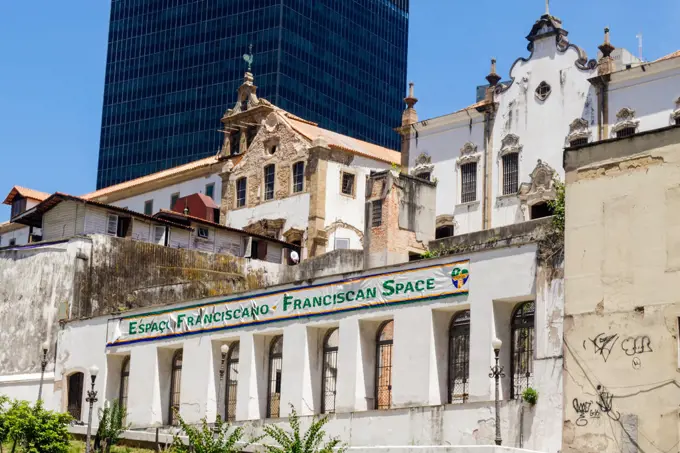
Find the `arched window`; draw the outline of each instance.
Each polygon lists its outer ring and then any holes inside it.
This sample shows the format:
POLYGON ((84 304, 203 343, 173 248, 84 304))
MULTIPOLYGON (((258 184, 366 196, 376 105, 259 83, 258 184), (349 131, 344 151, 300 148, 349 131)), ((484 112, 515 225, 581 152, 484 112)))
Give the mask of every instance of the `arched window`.
POLYGON ((389 409, 391 406, 392 389, 391 380, 393 337, 393 320, 382 322, 378 330, 376 340, 376 374, 375 397, 375 409, 389 409))
POLYGON ((120 380, 119 397, 119 404, 122 409, 127 408, 128 396, 128 390, 130 370, 130 357, 128 356, 123 359, 121 370, 120 380))
POLYGON ((267 418, 278 418, 280 415, 280 403, 282 376, 282 364, 283 336, 279 335, 272 339, 269 352, 269 382, 267 404, 267 418))
POLYGON ((170 395, 170 403, 168 420, 170 425, 178 425, 178 419, 176 413, 180 408, 181 375, 182 371, 183 351, 178 349, 174 354, 172 360, 170 395))
POLYGON ((239 367, 239 342, 234 342, 229 347, 226 366, 227 373, 226 378, 226 395, 225 399, 226 403, 225 412, 225 416, 228 421, 235 421, 237 394, 238 375, 239 367))
POLYGON ((321 403, 322 401, 321 413, 331 413, 335 412, 336 393, 337 385, 337 359, 339 340, 339 331, 336 327, 328 331, 324 339, 323 348, 323 360, 322 389, 323 393, 321 403))
POLYGON ((79 421, 81 418, 82 400, 83 392, 84 374, 81 372, 77 372, 70 375, 67 382, 68 389, 67 396, 67 410, 74 420, 79 421))
POLYGON ((513 381, 511 389, 511 398, 516 399, 520 398, 523 391, 532 384, 533 376, 534 327, 535 303, 532 301, 519 304, 515 309, 512 317, 511 326, 512 343, 511 348, 512 359, 511 366, 511 372, 513 381))
POLYGON ((470 342, 470 310, 465 310, 454 315, 451 321, 449 332, 449 372, 448 403, 464 403, 468 401, 470 342))

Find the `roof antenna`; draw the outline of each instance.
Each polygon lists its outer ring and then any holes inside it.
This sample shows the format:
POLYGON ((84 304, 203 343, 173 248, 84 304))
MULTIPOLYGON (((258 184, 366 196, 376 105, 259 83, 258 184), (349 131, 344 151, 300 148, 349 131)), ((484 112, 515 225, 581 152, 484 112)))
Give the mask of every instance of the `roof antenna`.
POLYGON ((545 11, 545 15, 550 16, 549 6, 550 0, 545 0, 545 4, 546 8, 545 11))
POLYGON ((640 33, 636 35, 636 37, 638 40, 638 49, 639 55, 638 57, 642 63, 643 59, 643 47, 642 40, 643 36, 641 31, 640 33))

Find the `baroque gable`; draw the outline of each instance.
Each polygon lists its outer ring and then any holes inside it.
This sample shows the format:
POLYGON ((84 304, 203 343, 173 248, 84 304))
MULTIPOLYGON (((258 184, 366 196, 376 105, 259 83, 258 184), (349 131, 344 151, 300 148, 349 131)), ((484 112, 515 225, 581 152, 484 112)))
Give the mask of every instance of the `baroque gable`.
POLYGON ((540 159, 538 159, 536 166, 530 175, 530 183, 523 183, 520 185, 519 194, 520 201, 528 206, 532 206, 544 202, 555 199, 556 195, 556 190, 554 186, 554 178, 556 174, 554 169, 540 159))
POLYGON ((435 166, 432 164, 431 157, 427 152, 421 152, 415 160, 415 164, 411 171, 411 175, 417 175, 426 172, 432 172, 435 166))
POLYGON ((503 138, 501 142, 501 148, 499 154, 499 158, 509 154, 516 153, 520 153, 524 146, 520 144, 520 140, 518 136, 514 134, 510 133, 503 138))
POLYGON ((566 139, 566 143, 567 147, 568 145, 576 140, 583 139, 589 140, 591 135, 590 127, 589 123, 586 119, 582 118, 578 118, 570 123, 569 128, 569 133, 566 139))
POLYGON ((478 150, 477 145, 471 142, 466 142, 460 150, 460 155, 456 162, 458 166, 461 166, 470 163, 474 162, 478 162, 481 158, 481 154, 478 150))
POLYGON ((624 107, 617 112, 616 117, 617 121, 612 128, 612 134, 615 134, 620 131, 627 128, 632 128, 637 129, 640 121, 636 117, 636 113, 634 109, 628 107, 624 107))

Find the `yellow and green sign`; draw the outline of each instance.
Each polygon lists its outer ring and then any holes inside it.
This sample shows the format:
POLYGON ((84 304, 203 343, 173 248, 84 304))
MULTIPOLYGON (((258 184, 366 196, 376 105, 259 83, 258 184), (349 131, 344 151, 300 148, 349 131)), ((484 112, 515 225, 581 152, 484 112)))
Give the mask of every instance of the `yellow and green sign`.
POLYGON ((262 324, 298 318, 316 317, 337 313, 440 298, 469 292, 469 260, 433 265, 386 273, 363 276, 301 287, 289 288, 170 309, 115 318, 109 321, 107 345, 113 346, 145 341, 218 331, 256 324, 262 324))

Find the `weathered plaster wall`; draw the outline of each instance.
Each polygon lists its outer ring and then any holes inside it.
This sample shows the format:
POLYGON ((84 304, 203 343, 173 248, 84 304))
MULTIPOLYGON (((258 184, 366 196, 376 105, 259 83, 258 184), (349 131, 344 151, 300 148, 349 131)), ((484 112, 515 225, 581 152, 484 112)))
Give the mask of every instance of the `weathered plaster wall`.
POLYGON ((567 183, 566 198, 565 372, 564 452, 596 451, 607 452, 674 452, 680 439, 678 427, 679 381, 678 325, 680 317, 680 277, 680 234, 680 127, 584 148, 566 154, 567 183))
MULTIPOLYGON (((22 227, 20 228, 14 228, 0 229, 0 247, 6 247, 10 245, 10 240, 15 239, 15 245, 23 245, 28 243, 29 235, 29 227, 22 227)), ((40 234, 40 229, 34 229, 35 234, 40 234)))

